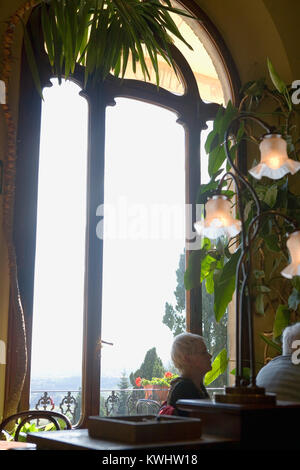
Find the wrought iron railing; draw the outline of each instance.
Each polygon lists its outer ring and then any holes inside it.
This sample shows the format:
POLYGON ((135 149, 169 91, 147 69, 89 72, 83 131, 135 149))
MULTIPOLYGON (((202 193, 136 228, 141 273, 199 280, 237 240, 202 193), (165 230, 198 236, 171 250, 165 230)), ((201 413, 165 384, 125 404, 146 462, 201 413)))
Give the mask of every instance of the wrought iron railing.
POLYGON ((65 415, 69 418, 72 424, 75 424, 79 421, 81 409, 81 390, 50 390, 46 391, 42 390, 35 390, 30 392, 30 409, 56 411, 60 412, 65 415))
MULTIPOLYGON (((161 403, 156 394, 157 390, 153 389, 145 391, 144 389, 118 389, 102 389, 100 393, 100 415, 105 416, 148 414, 156 414, 159 408, 161 403)), ((79 421, 81 409, 81 390, 33 390, 30 395, 30 409, 43 410, 51 410, 58 411, 67 416, 73 425, 79 421)), ((206 388, 211 398, 214 392, 223 390, 223 388, 206 388)))

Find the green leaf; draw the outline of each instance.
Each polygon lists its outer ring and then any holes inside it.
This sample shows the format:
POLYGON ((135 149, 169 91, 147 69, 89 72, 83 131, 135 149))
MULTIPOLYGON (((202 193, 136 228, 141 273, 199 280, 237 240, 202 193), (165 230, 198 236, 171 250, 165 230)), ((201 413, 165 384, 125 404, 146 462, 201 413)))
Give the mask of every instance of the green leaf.
POLYGON ((209 154, 208 167, 208 171, 210 178, 217 171, 219 170, 226 158, 226 156, 223 145, 218 145, 220 146, 215 147, 211 153, 209 154))
POLYGON ((192 251, 189 256, 188 261, 188 266, 185 272, 184 277, 184 284, 186 291, 196 287, 200 286, 201 267, 201 263, 207 253, 206 248, 201 249, 192 251))
POLYGON ((300 292, 300 277, 298 276, 294 277, 293 276, 292 283, 295 289, 299 292, 300 292))
POLYGON ((251 200, 247 202, 245 206, 244 213, 244 217, 245 221, 247 221, 249 217, 249 215, 251 212, 251 211, 253 204, 253 200, 252 202, 251 200))
POLYGON ((294 309, 292 310, 297 310, 298 306, 300 303, 300 292, 295 288, 293 288, 293 290, 291 294, 288 299, 288 304, 289 308, 294 309))
MULTIPOLYGON (((208 198, 215 194, 218 187, 219 187, 220 181, 215 179, 222 173, 223 173, 223 169, 221 169, 212 174, 211 179, 209 183, 203 184, 201 184, 198 190, 196 199, 196 203, 199 204, 204 204, 206 203, 208 198)), ((228 198, 232 197, 235 193, 231 191, 222 190, 222 194, 227 195, 228 198)), ((226 186, 227 183, 224 181, 222 186, 226 186)))
POLYGON ((60 32, 63 28, 63 27, 59 20, 60 16, 56 17, 56 12, 55 10, 56 6, 59 6, 59 3, 55 2, 51 2, 48 12, 50 24, 51 24, 51 28, 53 40, 54 60, 54 72, 57 76, 60 85, 62 78, 62 62, 64 58, 63 49, 63 40, 60 32))
POLYGON ((219 136, 217 132, 213 129, 208 135, 205 142, 204 147, 207 154, 209 154, 215 148, 219 145, 219 136))
POLYGON ((259 98, 262 94, 265 86, 265 78, 260 78, 259 80, 247 82, 242 88, 242 90, 241 90, 243 94, 251 96, 259 96, 259 98))
POLYGON ((282 349, 280 345, 271 340, 263 335, 264 334, 259 334, 262 340, 270 346, 274 348, 277 352, 282 353, 282 349))
POLYGON ((256 313, 260 315, 264 315, 264 297, 263 293, 260 293, 256 296, 255 301, 255 309, 256 313))
MULTIPOLYGON (((219 170, 226 158, 226 155, 224 149, 224 135, 232 120, 237 116, 238 112, 237 108, 233 106, 231 101, 229 101, 226 108, 219 108, 218 112, 214 120, 213 130, 209 134, 205 143, 205 149, 208 154, 209 152, 208 172, 211 177, 215 172, 219 170)), ((238 134, 238 138, 241 139, 243 132, 243 125, 241 125, 238 134)))
POLYGON ((265 272, 261 270, 253 270, 254 277, 257 279, 260 279, 265 277, 265 272))
POLYGON ((78 10, 78 32, 76 40, 76 46, 75 59, 80 63, 86 50, 88 42, 89 30, 89 25, 91 18, 90 10, 90 6, 87 2, 83 7, 78 10))
POLYGON ((264 240, 269 250, 275 252, 280 252, 281 250, 281 249, 278 244, 278 237, 274 234, 270 234, 272 235, 268 235, 264 236, 264 240))
POLYGON ((263 293, 267 293, 271 292, 271 289, 269 287, 262 285, 257 285, 256 287, 257 291, 263 293))
POLYGON ((201 184, 198 191, 196 201, 197 204, 205 204, 207 201, 208 197, 210 197, 215 193, 218 186, 218 182, 216 181, 210 181, 209 183, 205 184, 201 184))
POLYGON ((202 249, 209 250, 211 247, 211 240, 208 238, 204 237, 202 240, 201 250, 202 249))
POLYGON ((273 337, 275 340, 281 336, 283 330, 289 325, 290 321, 290 317, 291 313, 289 308, 285 305, 279 305, 276 312, 275 319, 273 327, 273 337))
POLYGON ((40 80, 39 73, 35 57, 30 38, 29 37, 26 27, 22 21, 23 26, 24 36, 24 43, 27 59, 32 75, 33 80, 35 84, 37 90, 41 98, 43 99, 42 89, 40 80))
MULTIPOLYGON (((288 200, 287 191, 281 188, 279 188, 278 191, 277 201, 276 202, 277 206, 281 208, 282 210, 287 209, 288 205, 288 200)), ((287 177, 287 181, 288 183, 288 179, 287 177)))
POLYGON ((215 117, 213 121, 213 130, 217 131, 215 132, 218 133, 219 133, 220 122, 222 121, 226 108, 222 106, 220 106, 215 117))
POLYGON ((224 116, 220 119, 219 128, 219 132, 222 143, 224 140, 224 135, 232 120, 236 117, 238 113, 238 109, 234 107, 231 101, 230 99, 225 110, 224 116))
POLYGON ((244 137, 245 129, 245 125, 244 121, 241 121, 240 126, 236 135, 236 140, 238 144, 242 139, 244 137))
MULTIPOLYGON (((251 374, 250 368, 244 367, 242 369, 242 377, 247 380, 250 380, 250 372, 251 374)), ((235 375, 236 375, 236 368, 234 369, 230 372, 230 374, 235 375)))
POLYGON ((224 266, 223 270, 216 274, 214 278, 214 283, 215 287, 214 294, 214 305, 215 319, 219 322, 225 313, 228 305, 232 298, 235 289, 236 269, 237 264, 240 257, 240 249, 237 252, 233 254, 226 264, 224 266))
POLYGON ((274 85, 278 92, 282 94, 285 92, 286 88, 286 86, 282 79, 279 76, 275 70, 274 67, 269 58, 267 58, 267 63, 270 76, 271 79, 274 85))
POLYGON ((56 430, 56 428, 54 424, 55 423, 50 423, 46 425, 44 429, 44 431, 49 431, 56 430))
POLYGON ((205 280, 205 285, 207 293, 212 295, 214 292, 214 273, 212 270, 207 276, 205 280))
POLYGON ((41 8, 41 22, 45 41, 50 64, 52 68, 54 65, 54 55, 53 38, 52 34, 51 25, 47 12, 47 8, 46 4, 42 1, 41 8))
POLYGON ((208 372, 205 376, 204 384, 207 386, 217 379, 220 375, 226 371, 228 364, 229 360, 227 356, 227 352, 226 349, 222 349, 220 353, 217 355, 212 364, 212 370, 208 372))
POLYGON ((211 272, 211 271, 215 269, 217 259, 209 254, 208 254, 202 259, 201 264, 201 269, 200 282, 204 282, 203 281, 211 272))
POLYGON ((222 189, 221 194, 227 197, 228 199, 232 199, 232 198, 236 193, 234 191, 228 190, 223 190, 222 189))
POLYGON ((273 208, 276 202, 278 189, 276 183, 268 188, 264 197, 264 202, 269 206, 272 208, 273 208))
MULTIPOLYGON (((81 63, 86 66, 85 75, 85 84, 90 74, 95 71, 94 80, 103 79, 113 70, 114 74, 124 76, 128 63, 129 51, 132 55, 132 69, 136 70, 136 62, 140 61, 141 69, 145 77, 149 75, 144 55, 143 46, 145 46, 156 75, 157 86, 159 82, 159 74, 157 58, 157 53, 177 72, 169 45, 173 42, 171 35, 175 36, 190 49, 192 49, 181 33, 169 13, 174 13, 189 17, 193 17, 182 9, 175 8, 168 2, 163 6, 160 1, 154 0, 143 2, 136 0, 85 1, 81 0, 52 0, 42 2, 42 14, 43 32, 50 63, 61 82, 62 76, 74 71, 76 62, 81 63), (108 41, 98 41, 99 37, 103 38, 107 35, 108 41), (64 64, 64 73, 62 69, 64 64)), ((37 88, 38 81, 31 58, 29 59, 37 88)))

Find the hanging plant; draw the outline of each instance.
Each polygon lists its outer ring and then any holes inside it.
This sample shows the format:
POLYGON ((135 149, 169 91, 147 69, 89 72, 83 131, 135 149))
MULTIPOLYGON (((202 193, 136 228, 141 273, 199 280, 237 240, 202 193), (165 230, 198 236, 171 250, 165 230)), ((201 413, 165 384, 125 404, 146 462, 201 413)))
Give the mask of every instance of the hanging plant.
MULTIPOLYGON (((40 11, 42 28, 45 47, 53 73, 61 83, 62 77, 67 78, 74 70, 77 63, 85 67, 85 85, 90 75, 95 81, 104 80, 111 72, 117 77, 124 77, 130 58, 132 65, 132 69, 135 74, 137 64, 140 65, 144 78, 151 78, 146 61, 146 54, 155 72, 157 87, 159 83, 159 77, 158 54, 176 71, 170 47, 173 41, 171 35, 182 41, 191 49, 181 34, 170 14, 175 13, 190 17, 185 11, 172 7, 170 0, 47 0, 42 0, 37 7, 40 11)), ((24 43, 30 68, 36 85, 41 94, 41 87, 32 43, 28 32, 24 26, 24 43)))

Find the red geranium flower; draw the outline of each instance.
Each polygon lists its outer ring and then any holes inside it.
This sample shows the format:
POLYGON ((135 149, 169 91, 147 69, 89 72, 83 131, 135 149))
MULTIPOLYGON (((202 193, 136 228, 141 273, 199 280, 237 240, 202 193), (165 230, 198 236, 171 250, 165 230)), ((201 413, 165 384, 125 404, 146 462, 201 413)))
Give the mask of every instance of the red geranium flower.
POLYGON ((173 374, 171 372, 167 372, 164 374, 166 378, 171 378, 173 374))
POLYGON ((141 377, 137 377, 135 381, 136 384, 139 388, 141 385, 141 379, 142 381, 141 377))

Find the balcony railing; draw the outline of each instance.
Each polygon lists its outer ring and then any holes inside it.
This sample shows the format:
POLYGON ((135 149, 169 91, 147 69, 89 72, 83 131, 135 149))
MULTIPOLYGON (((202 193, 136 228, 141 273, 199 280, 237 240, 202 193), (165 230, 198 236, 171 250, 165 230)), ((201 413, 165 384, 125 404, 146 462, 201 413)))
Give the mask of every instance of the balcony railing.
MULTIPOLYGON (((161 404, 161 402, 157 396, 157 390, 153 389, 145 391, 144 389, 118 389, 101 389, 100 394, 100 415, 105 416, 148 414, 156 414, 161 404)), ((30 409, 43 410, 51 410, 58 411, 67 416, 74 426, 79 421, 81 410, 81 390, 33 390, 30 395, 30 409)), ((214 392, 219 391, 223 391, 223 388, 206 388, 211 398, 214 392)))

